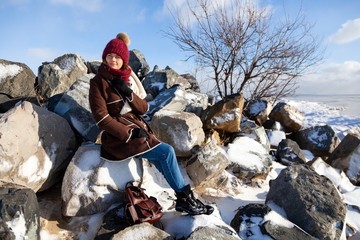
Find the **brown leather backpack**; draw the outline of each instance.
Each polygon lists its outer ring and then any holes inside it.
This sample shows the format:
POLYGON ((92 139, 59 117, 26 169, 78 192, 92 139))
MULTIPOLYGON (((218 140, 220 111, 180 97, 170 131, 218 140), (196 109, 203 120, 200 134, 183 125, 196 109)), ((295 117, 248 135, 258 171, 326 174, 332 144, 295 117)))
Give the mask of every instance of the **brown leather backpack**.
POLYGON ((151 196, 149 197, 144 193, 144 189, 143 189, 134 185, 130 182, 126 184, 124 199, 125 205, 124 209, 126 218, 129 224, 131 225, 139 223, 147 222, 152 224, 158 221, 163 216, 162 209, 161 205, 158 203, 156 198, 151 196))

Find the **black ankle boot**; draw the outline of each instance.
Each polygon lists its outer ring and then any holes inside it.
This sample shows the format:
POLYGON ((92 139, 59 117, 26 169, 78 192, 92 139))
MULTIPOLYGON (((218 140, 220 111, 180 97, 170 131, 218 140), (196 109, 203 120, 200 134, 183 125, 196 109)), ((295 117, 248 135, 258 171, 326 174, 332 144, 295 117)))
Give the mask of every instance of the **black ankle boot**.
POLYGON ((177 198, 175 207, 177 211, 181 212, 185 212, 189 214, 190 215, 210 214, 213 212, 214 208, 210 206, 206 205, 203 204, 200 200, 196 199, 191 190, 190 185, 187 185, 182 192, 176 192, 176 196, 177 198))

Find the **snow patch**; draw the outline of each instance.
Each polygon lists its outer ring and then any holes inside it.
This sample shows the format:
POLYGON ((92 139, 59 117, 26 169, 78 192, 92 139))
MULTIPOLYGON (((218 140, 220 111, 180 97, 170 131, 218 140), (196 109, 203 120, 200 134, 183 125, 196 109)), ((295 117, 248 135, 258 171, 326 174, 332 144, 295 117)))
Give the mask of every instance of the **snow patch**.
POLYGON ((22 67, 14 64, 4 65, 5 64, 0 64, 0 83, 2 83, 5 79, 10 78, 12 78, 18 75, 23 69, 22 67))

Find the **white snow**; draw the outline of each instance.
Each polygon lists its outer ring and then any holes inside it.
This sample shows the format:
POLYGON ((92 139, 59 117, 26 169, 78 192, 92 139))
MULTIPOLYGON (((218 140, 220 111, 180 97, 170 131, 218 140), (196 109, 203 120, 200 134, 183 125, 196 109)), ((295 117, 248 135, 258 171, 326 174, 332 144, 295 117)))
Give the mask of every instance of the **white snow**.
POLYGON ((267 135, 269 139, 270 145, 273 147, 277 147, 282 140, 287 138, 286 137, 285 132, 277 130, 273 130, 275 131, 269 131, 268 130, 267 135))
POLYGON ((211 125, 212 127, 216 127, 221 125, 225 123, 237 119, 235 118, 240 118, 240 115, 239 108, 236 108, 229 112, 223 113, 222 115, 216 116, 211 119, 211 125))
POLYGON ((26 230, 25 223, 26 225, 25 219, 23 213, 19 212, 16 212, 14 217, 12 221, 6 222, 6 224, 15 236, 15 240, 27 240, 28 238, 28 236, 26 234, 27 228, 26 230))
POLYGON ((349 169, 347 172, 347 174, 350 180, 356 181, 360 172, 360 147, 359 145, 355 151, 354 151, 349 160, 349 169))
POLYGON ((247 168, 252 169, 261 170, 263 166, 263 160, 262 156, 267 154, 266 149, 258 142, 248 137, 239 137, 234 142, 229 144, 227 152, 228 153, 228 157, 230 161, 238 164, 247 168))
POLYGON ((14 64, 4 65, 5 64, 0 64, 0 83, 1 83, 7 78, 12 78, 19 74, 23 69, 22 67, 14 64))

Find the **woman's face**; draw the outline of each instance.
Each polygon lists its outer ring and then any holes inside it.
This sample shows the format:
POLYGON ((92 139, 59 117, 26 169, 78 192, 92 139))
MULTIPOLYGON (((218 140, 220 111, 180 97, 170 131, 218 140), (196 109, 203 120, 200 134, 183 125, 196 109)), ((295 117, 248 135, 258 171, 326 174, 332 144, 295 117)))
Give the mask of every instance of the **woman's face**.
POLYGON ((108 66, 114 69, 120 70, 123 65, 123 61, 120 56, 114 53, 111 53, 106 55, 106 59, 105 59, 108 66))

